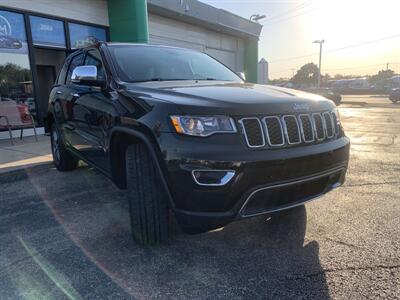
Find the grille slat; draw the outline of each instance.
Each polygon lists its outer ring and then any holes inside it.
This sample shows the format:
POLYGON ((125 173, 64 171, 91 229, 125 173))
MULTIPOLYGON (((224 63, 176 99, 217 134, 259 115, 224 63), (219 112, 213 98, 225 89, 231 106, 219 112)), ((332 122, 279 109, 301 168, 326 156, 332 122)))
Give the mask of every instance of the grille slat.
POLYGON ((320 141, 325 139, 325 132, 323 119, 321 114, 317 113, 312 115, 314 128, 315 134, 317 140, 320 141))
POLYGON ((271 146, 283 146, 284 144, 284 139, 283 130, 279 117, 271 116, 273 117, 266 117, 263 119, 266 130, 266 134, 268 143, 271 146))
POLYGON ((293 115, 286 115, 282 117, 283 125, 288 144, 297 144, 301 143, 300 130, 297 120, 297 118, 293 115))
POLYGON ((312 124, 312 120, 310 116, 308 115, 302 114, 304 115, 299 115, 299 121, 302 135, 304 142, 309 143, 314 141, 314 133, 312 124))
POLYGON ((239 119, 238 121, 241 127, 247 146, 251 148, 276 147, 293 146, 301 144, 314 143, 320 142, 337 137, 341 136, 339 123, 334 112, 331 111, 327 112, 304 114, 276 116, 256 117, 248 117, 239 119))
POLYGON ((239 121, 242 127, 245 137, 247 145, 251 148, 255 148, 264 147, 265 145, 264 133, 263 132, 260 120, 257 118, 244 118, 240 120, 239 121))
POLYGON ((339 124, 335 112, 331 112, 331 115, 333 120, 335 132, 335 135, 338 135, 340 130, 339 124))
POLYGON ((326 134, 328 138, 332 138, 334 135, 334 126, 332 118, 330 113, 328 112, 324 112, 323 114, 325 125, 326 134))

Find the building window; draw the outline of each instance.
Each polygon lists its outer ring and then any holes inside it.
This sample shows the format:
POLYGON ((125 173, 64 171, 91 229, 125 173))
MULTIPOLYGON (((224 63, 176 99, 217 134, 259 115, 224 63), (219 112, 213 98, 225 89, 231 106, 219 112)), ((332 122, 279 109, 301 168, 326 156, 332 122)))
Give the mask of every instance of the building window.
POLYGON ((68 25, 69 27, 71 46, 72 49, 82 48, 95 43, 99 41, 106 41, 106 31, 104 28, 92 26, 80 25, 82 24, 69 23, 68 25))
POLYGON ((30 21, 33 44, 37 46, 41 46, 62 48, 66 48, 66 45, 64 29, 64 25, 62 21, 39 17, 33 16, 29 16, 30 21))
POLYGON ((0 101, 13 101, 20 105, 26 105, 34 117, 36 116, 36 106, 33 94, 32 77, 28 53, 28 48, 26 36, 24 18, 21 14, 0 10, 0 101))

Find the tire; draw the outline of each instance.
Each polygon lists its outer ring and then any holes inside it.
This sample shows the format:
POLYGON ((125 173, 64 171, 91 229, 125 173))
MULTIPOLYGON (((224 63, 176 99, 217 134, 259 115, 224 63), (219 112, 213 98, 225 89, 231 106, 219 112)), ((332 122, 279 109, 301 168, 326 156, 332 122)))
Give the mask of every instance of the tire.
POLYGON ((58 171, 68 171, 76 169, 78 165, 79 160, 72 155, 65 147, 61 137, 60 132, 55 123, 51 124, 51 147, 53 159, 53 162, 58 171))
POLYGON ((167 196, 161 182, 157 168, 147 148, 144 144, 133 144, 127 147, 126 156, 126 173, 129 202, 132 235, 135 241, 142 245, 154 245, 163 243, 167 241, 169 236, 169 214, 167 196))

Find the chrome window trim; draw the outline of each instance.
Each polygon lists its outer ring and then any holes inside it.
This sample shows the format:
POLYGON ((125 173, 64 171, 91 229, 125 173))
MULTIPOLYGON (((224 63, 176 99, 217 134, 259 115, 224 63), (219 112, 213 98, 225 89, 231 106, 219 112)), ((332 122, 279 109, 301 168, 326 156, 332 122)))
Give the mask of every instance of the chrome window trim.
POLYGON ((315 133, 315 137, 317 141, 321 141, 325 140, 326 136, 325 137, 325 127, 324 118, 323 118, 321 113, 312 113, 312 122, 314 129, 315 133), (324 136, 321 138, 318 137, 318 132, 316 127, 315 116, 317 116, 321 118, 322 125, 323 129, 322 127, 323 134, 324 136))
POLYGON ((267 116, 263 118, 262 121, 265 127, 265 131, 267 139, 268 145, 272 147, 279 147, 285 145, 285 140, 284 131, 282 125, 281 119, 277 116, 267 116), (267 119, 276 119, 278 122, 280 128, 282 140, 282 143, 280 144, 273 144, 271 143, 269 134, 268 130, 268 126, 266 120, 267 119))
POLYGON ((283 126, 285 135, 287 139, 288 144, 291 145, 296 145, 301 143, 302 141, 298 121, 295 115, 283 115, 281 119, 282 121, 283 126), (291 117, 295 120, 298 131, 298 136, 299 142, 291 143, 289 137, 288 132, 285 120, 285 118, 289 118, 287 117, 291 117))
POLYGON ((311 143, 315 141, 315 134, 313 126, 313 121, 310 115, 308 114, 299 114, 298 116, 298 120, 300 127, 301 134, 305 143, 311 143), (302 117, 307 117, 310 122, 312 135, 312 139, 310 140, 306 140, 304 132, 303 124, 301 118, 302 117))
POLYGON ((235 175, 236 174, 235 170, 220 170, 200 169, 193 169, 191 173, 194 180, 197 185, 202 186, 223 186, 229 183, 235 175), (222 178, 220 183, 216 184, 208 184, 200 183, 197 179, 195 175, 195 172, 226 172, 226 175, 222 178))
POLYGON ((334 124, 333 119, 330 112, 323 112, 322 114, 324 118, 322 119, 324 119, 325 127, 326 137, 329 138, 329 139, 334 137, 335 135, 335 128, 334 124), (332 135, 328 135, 328 131, 326 123, 325 115, 328 115, 332 128, 332 135))
MULTIPOLYGON (((244 214, 243 212, 246 206, 254 195, 259 192, 265 190, 282 187, 288 186, 314 180, 323 177, 328 176, 334 174, 338 172, 343 172, 346 168, 341 166, 316 175, 284 183, 272 185, 266 187, 262 187, 257 189, 250 193, 250 194, 246 199, 240 209, 238 215, 243 218, 251 217, 265 214, 284 210, 292 208, 306 203, 319 198, 325 195, 326 193, 319 194, 305 201, 304 201, 280 208, 276 209, 268 210, 261 212, 253 214, 244 214)), ((340 186, 339 182, 332 184, 332 190, 340 186)))
POLYGON ((266 143, 265 142, 265 135, 262 124, 261 123, 258 117, 247 117, 246 118, 242 118, 238 120, 239 124, 241 125, 244 136, 248 147, 251 148, 258 148, 265 147, 266 143), (243 123, 243 120, 257 120, 258 123, 261 131, 261 133, 263 144, 261 145, 255 146, 251 146, 248 139, 247 134, 245 127, 243 123))

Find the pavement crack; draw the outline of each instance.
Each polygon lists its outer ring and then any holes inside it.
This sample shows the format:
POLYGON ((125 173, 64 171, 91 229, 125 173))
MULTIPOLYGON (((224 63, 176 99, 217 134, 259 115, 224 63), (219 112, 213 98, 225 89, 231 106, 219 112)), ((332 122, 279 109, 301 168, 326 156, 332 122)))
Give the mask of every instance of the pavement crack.
POLYGON ((13 152, 17 152, 27 154, 38 156, 47 156, 51 154, 42 154, 26 151, 20 150, 9 148, 1 148, 1 150, 4 150, 13 152))
POLYGON ((353 244, 338 240, 333 239, 328 237, 325 237, 326 240, 342 245, 352 248, 360 249, 361 248, 353 244))
POLYGON ((380 185, 395 184, 400 184, 400 181, 393 181, 389 182, 384 182, 368 183, 351 184, 346 184, 342 186, 343 188, 347 187, 351 187, 366 186, 380 185))
POLYGON ((293 275, 289 275, 284 279, 291 280, 296 280, 309 279, 313 278, 330 273, 340 272, 353 271, 368 271, 385 270, 389 270, 400 269, 400 264, 396 264, 398 265, 379 265, 371 266, 351 267, 339 268, 323 269, 319 271, 307 274, 293 275))

